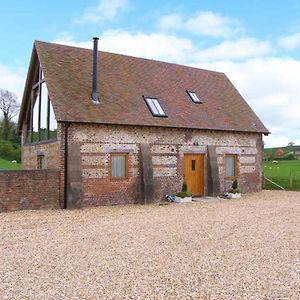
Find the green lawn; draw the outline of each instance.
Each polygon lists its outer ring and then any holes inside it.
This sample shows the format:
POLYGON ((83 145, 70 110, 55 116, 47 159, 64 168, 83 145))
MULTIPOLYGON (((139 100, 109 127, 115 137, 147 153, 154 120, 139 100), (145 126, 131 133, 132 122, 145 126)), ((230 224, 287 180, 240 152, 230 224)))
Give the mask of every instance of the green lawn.
POLYGON ((0 170, 17 170, 21 169, 21 164, 19 163, 13 163, 10 161, 0 158, 0 170))
MULTIPOLYGON (((291 190, 300 190, 300 160, 282 160, 275 164, 270 161, 264 162, 264 167, 263 169, 265 177, 270 179, 280 185, 286 189, 291 190), (292 186, 290 186, 290 173, 292 176, 292 186)), ((265 180, 264 189, 278 189, 277 187, 265 180)))

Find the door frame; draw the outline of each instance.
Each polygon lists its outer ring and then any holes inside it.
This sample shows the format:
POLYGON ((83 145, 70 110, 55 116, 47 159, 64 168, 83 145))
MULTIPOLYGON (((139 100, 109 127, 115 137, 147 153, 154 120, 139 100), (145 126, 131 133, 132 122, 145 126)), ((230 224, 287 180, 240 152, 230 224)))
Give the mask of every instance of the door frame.
POLYGON ((203 195, 196 195, 194 196, 199 197, 207 195, 207 153, 205 152, 185 152, 183 153, 182 166, 182 178, 184 182, 184 162, 185 156, 192 155, 199 155, 203 156, 203 195))

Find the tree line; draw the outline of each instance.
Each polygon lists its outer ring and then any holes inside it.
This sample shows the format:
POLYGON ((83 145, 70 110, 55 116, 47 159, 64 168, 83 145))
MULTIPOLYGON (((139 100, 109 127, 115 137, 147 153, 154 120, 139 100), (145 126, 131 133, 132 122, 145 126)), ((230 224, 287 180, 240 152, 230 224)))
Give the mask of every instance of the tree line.
POLYGON ((20 107, 17 96, 13 93, 4 89, 0 89, 0 158, 8 160, 13 160, 20 161, 21 157, 20 138, 17 131, 17 125, 14 119, 18 114, 20 107))
POLYGON ((0 120, 0 140, 10 141, 16 143, 20 142, 18 133, 17 132, 17 125, 15 121, 14 122, 14 118, 18 115, 20 107, 17 96, 13 93, 4 89, 0 89, 0 111, 1 115, 0 120))

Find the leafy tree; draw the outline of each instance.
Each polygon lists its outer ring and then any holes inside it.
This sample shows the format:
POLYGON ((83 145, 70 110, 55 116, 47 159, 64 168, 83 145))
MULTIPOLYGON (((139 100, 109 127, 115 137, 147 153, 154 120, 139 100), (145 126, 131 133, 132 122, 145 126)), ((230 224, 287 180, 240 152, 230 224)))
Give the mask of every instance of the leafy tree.
POLYGON ((11 139, 11 135, 13 135, 13 139, 15 139, 15 134, 13 134, 13 131, 15 131, 15 123, 13 122, 13 118, 18 114, 20 106, 16 95, 6 90, 2 89, 0 89, 0 111, 1 111, 3 115, 1 121, 1 127, 0 125, 1 130, 0 135, 1 133, 1 139, 6 140, 11 139))
POLYGON ((276 157, 283 157, 284 155, 284 150, 280 148, 278 149, 277 149, 275 153, 276 157))
POLYGON ((20 161, 21 159, 21 152, 20 145, 9 141, 0 141, 0 157, 5 159, 8 160, 15 160, 20 161))
POLYGON ((294 146, 295 144, 295 143, 291 141, 291 142, 288 143, 288 146, 294 146))

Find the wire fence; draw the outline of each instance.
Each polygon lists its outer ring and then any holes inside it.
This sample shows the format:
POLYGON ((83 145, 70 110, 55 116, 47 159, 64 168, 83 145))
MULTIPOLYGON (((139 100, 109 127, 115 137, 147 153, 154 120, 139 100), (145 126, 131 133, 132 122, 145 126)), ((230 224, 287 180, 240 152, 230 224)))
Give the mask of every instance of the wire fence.
POLYGON ((284 172, 264 172, 263 187, 264 189, 281 190, 279 189, 289 190, 293 190, 300 191, 300 168, 297 170, 291 170, 284 172))

